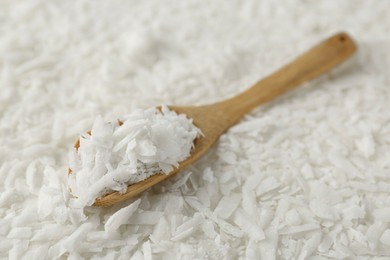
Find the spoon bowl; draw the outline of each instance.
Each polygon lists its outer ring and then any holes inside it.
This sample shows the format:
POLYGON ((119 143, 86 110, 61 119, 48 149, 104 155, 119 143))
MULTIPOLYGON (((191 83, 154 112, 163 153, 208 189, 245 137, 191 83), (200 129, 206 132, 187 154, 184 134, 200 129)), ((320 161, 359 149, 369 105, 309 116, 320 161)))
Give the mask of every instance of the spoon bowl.
MULTIPOLYGON (((345 33, 338 33, 315 46, 279 70, 260 81, 244 92, 232 98, 214 104, 202 106, 170 106, 169 108, 179 114, 184 114, 189 118, 193 119, 193 123, 202 131, 204 135, 196 139, 190 157, 180 163, 178 167, 173 170, 168 174, 156 174, 140 182, 129 185, 125 193, 113 192, 100 198, 95 201, 95 206, 110 206, 122 201, 132 198, 156 184, 174 175, 184 169, 204 155, 227 129, 239 121, 243 116, 254 108, 271 100, 281 95, 286 92, 295 88, 303 83, 313 79, 328 71, 348 58, 356 51, 356 46, 353 40, 345 33)), ((74 148, 78 149, 78 143, 77 141, 74 148)))

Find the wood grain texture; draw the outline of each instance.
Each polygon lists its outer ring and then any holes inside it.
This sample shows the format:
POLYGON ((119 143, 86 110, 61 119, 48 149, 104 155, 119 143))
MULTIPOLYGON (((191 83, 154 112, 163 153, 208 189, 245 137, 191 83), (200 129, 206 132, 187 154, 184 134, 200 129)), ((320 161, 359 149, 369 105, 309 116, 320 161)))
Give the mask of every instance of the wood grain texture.
POLYGON ((94 206, 109 206, 136 196, 152 186, 174 175, 184 169, 204 155, 225 131, 237 122, 247 113, 257 106, 261 105, 306 82, 315 78, 328 71, 348 58, 356 51, 356 46, 353 40, 345 33, 338 33, 317 45, 274 73, 263 79, 241 94, 232 98, 211 105, 182 107, 170 106, 170 108, 178 113, 185 113, 187 117, 192 118, 195 125, 202 130, 205 136, 198 138, 195 142, 195 147, 188 159, 180 163, 180 166, 167 175, 163 174, 157 174, 141 182, 130 185, 125 193, 121 194, 114 192, 96 200, 94 206))

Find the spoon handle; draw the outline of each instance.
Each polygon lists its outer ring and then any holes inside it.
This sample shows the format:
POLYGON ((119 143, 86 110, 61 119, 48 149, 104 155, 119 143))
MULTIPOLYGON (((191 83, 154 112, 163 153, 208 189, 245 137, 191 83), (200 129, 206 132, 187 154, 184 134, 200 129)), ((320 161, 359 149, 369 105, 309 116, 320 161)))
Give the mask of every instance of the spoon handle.
POLYGON ((356 51, 356 46, 353 40, 345 33, 338 33, 315 46, 295 59, 291 62, 274 73, 256 83, 250 88, 239 95, 227 100, 221 102, 217 104, 223 110, 233 116, 238 120, 244 115, 256 107, 275 98, 307 81, 311 80, 333 68, 351 56, 356 51))

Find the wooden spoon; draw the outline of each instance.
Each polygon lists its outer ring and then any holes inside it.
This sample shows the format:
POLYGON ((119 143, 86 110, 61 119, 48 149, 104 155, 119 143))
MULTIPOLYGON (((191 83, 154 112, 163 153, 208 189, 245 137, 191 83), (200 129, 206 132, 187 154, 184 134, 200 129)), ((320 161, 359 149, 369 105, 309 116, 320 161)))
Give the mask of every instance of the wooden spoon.
POLYGON ((128 186, 127 191, 122 194, 114 192, 96 200, 94 206, 110 206, 114 204, 131 198, 137 195, 156 184, 174 175, 196 161, 211 148, 214 143, 218 140, 219 136, 236 123, 247 113, 257 106, 267 102, 296 87, 305 82, 315 78, 331 69, 351 56, 356 51, 356 46, 352 39, 345 33, 339 33, 322 42, 306 52, 287 65, 259 82, 244 92, 232 98, 214 104, 201 106, 188 106, 184 107, 170 106, 170 108, 178 113, 182 113, 193 119, 193 123, 204 133, 204 137, 198 138, 195 142, 195 146, 189 158, 180 163, 179 167, 175 169, 168 175, 162 174, 154 175, 143 181, 128 186))

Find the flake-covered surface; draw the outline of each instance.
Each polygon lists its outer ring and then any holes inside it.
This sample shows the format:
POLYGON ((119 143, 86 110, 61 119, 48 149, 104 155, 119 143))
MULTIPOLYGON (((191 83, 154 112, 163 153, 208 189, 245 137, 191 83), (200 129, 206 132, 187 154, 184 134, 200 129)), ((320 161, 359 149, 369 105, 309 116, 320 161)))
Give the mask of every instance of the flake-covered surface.
POLYGON ((97 258, 116 259, 271 259, 325 259, 390 257, 390 224, 390 76, 388 72, 390 61, 390 19, 387 14, 390 6, 387 1, 350 0, 346 1, 176 1, 99 1, 26 1, 4 0, 0 11, 0 257, 14 259, 97 258), (238 93, 323 38, 341 30, 347 31, 358 41, 359 49, 356 57, 324 77, 266 106, 255 110, 223 136, 212 150, 200 161, 173 179, 154 187, 136 199, 108 208, 79 208, 72 201, 67 188, 67 153, 77 136, 90 128, 96 116, 101 115, 106 120, 127 114, 135 108, 145 108, 160 104, 186 105, 211 103, 238 93))

